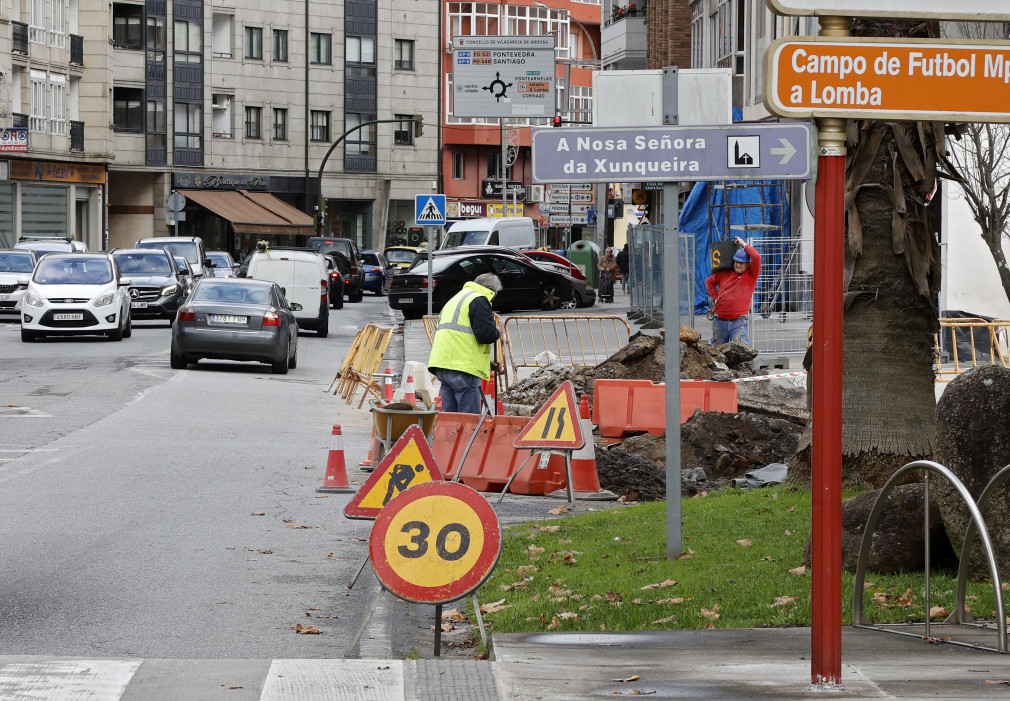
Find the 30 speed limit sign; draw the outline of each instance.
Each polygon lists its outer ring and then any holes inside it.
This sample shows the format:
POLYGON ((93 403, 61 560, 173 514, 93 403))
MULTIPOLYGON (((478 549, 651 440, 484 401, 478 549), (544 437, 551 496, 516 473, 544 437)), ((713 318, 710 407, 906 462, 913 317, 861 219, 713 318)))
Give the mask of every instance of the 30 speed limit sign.
POLYGON ((456 482, 428 482, 403 491, 386 505, 378 515, 369 539, 369 552, 374 571, 385 588, 400 598, 417 603, 441 604, 461 598, 477 589, 491 573, 499 557, 501 546, 501 532, 497 515, 484 497, 474 490, 456 482))

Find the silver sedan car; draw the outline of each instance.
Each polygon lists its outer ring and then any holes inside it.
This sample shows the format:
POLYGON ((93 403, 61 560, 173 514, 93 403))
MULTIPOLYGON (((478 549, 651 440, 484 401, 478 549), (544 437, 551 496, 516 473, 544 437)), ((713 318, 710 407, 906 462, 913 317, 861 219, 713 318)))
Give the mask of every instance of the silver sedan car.
POLYGON ((262 280, 206 277, 197 282, 185 304, 179 309, 172 333, 170 364, 173 369, 183 369, 202 358, 262 362, 270 364, 274 373, 283 374, 297 365, 298 324, 293 313, 301 309, 301 305, 287 301, 280 287, 275 283, 262 280))

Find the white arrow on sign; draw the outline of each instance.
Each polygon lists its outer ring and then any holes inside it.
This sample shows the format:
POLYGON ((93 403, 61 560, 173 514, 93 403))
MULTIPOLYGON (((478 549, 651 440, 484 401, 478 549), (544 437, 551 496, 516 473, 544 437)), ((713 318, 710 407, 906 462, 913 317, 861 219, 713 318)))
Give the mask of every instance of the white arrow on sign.
POLYGON ((787 138, 779 138, 779 142, 783 145, 779 148, 774 147, 769 149, 772 155, 781 155, 782 157, 779 162, 780 166, 789 162, 797 150, 787 138))

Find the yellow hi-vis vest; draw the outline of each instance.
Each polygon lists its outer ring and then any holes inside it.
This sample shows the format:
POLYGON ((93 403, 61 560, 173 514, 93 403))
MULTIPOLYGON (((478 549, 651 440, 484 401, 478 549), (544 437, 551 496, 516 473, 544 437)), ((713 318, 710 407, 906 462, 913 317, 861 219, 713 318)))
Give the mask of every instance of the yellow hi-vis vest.
POLYGON ((490 345, 477 343, 469 320, 469 307, 476 297, 483 296, 490 302, 494 295, 492 291, 474 282, 467 282, 461 291, 447 302, 440 314, 428 363, 430 372, 438 368, 458 371, 480 377, 487 381, 490 377, 490 345))

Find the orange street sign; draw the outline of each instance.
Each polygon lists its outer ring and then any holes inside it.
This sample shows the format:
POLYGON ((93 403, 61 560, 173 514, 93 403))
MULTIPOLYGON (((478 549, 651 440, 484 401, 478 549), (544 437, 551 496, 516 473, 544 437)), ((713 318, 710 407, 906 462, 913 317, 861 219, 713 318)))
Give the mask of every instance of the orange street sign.
POLYGON ((1010 83, 1010 45, 968 41, 846 39, 802 37, 775 41, 766 52, 766 74, 769 78, 764 102, 771 113, 788 118, 821 117, 989 122, 1010 122, 1010 100, 1006 98, 1010 83))

